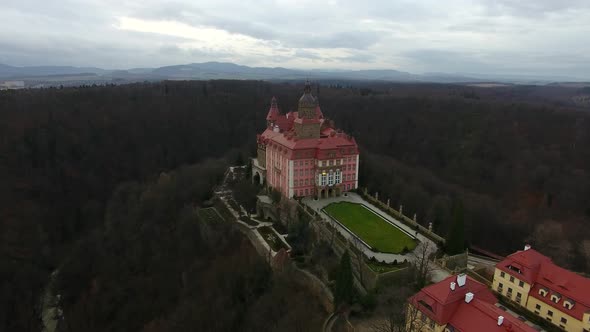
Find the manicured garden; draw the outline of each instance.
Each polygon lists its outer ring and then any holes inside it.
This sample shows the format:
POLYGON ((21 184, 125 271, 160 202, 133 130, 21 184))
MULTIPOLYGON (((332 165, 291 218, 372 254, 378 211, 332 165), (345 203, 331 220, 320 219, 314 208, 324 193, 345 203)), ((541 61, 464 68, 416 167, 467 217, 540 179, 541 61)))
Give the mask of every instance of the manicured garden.
POLYGON ((324 211, 354 233, 375 250, 380 252, 389 253, 400 253, 413 250, 417 244, 414 239, 373 212, 359 204, 344 202, 333 203, 325 207, 324 211))
POLYGON ((272 228, 268 226, 264 226, 257 228, 258 231, 269 245, 273 251, 278 252, 282 247, 286 250, 290 249, 289 248, 272 228))

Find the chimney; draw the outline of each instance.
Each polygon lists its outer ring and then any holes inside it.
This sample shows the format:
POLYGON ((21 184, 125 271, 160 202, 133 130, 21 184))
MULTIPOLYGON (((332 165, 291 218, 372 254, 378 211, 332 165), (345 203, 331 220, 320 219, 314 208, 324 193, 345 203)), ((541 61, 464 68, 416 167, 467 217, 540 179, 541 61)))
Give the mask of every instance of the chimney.
POLYGON ((457 284, 459 287, 463 287, 466 283, 466 277, 467 277, 465 273, 462 273, 457 276, 457 284))
POLYGON ((454 291, 456 287, 456 283, 455 282, 451 282, 450 284, 450 288, 453 292, 454 291))
POLYGON ((524 251, 526 251, 530 249, 531 249, 531 245, 530 244, 526 244, 524 247, 524 251))
POLYGON ((503 316, 498 316, 498 320, 497 322, 498 326, 501 326, 503 324, 504 318, 503 316))
POLYGON ((465 297, 465 301, 466 303, 470 303, 473 299, 474 298, 474 294, 470 292, 466 293, 465 297))

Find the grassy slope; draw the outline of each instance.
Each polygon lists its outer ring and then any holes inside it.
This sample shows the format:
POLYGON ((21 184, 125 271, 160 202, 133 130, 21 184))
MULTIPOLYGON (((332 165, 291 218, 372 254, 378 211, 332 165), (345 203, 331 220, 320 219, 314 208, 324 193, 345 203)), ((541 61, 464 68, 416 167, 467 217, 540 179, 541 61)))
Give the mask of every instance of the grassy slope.
POLYGON ((339 221, 377 251, 391 253, 401 253, 406 246, 409 250, 414 249, 416 245, 415 241, 396 227, 393 226, 369 210, 358 204, 343 202, 329 204, 325 209, 326 212, 339 221))

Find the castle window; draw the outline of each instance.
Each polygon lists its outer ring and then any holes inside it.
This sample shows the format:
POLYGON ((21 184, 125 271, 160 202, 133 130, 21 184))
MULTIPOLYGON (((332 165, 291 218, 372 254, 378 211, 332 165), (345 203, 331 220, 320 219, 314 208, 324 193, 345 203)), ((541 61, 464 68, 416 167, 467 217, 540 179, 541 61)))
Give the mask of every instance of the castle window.
POLYGON ((334 181, 335 179, 334 174, 331 170, 328 176, 328 185, 330 186, 334 185, 334 181))
POLYGON ((305 185, 308 185, 309 183, 309 179, 305 179, 305 185))
POLYGON ((551 296, 551 301, 555 303, 558 303, 561 298, 561 295, 557 293, 553 293, 551 296))
POLYGON ((341 174, 339 170, 337 170, 335 174, 335 183, 341 183, 341 174))
POLYGON ((562 317, 560 321, 561 323, 566 324, 567 324, 567 319, 563 317, 562 317))
POLYGON ((502 278, 505 278, 505 272, 501 272, 500 275, 502 278))
POLYGON ((538 310, 542 309, 541 308, 540 304, 536 304, 535 308, 538 310))
POLYGON ((547 313, 548 316, 552 317, 553 316, 553 312, 550 310, 548 310, 547 313))
POLYGON ((524 282, 523 281, 519 281, 519 287, 524 287, 524 282))
POLYGON ((510 282, 514 283, 515 278, 512 276, 510 276, 510 282))

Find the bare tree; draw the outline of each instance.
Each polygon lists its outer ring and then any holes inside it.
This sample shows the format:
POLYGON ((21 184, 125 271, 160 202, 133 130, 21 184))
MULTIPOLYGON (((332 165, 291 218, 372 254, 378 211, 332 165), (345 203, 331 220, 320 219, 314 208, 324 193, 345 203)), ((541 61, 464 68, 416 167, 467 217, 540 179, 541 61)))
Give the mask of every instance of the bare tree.
POLYGON ((353 250, 355 254, 357 265, 359 277, 360 282, 363 287, 365 287, 363 275, 363 271, 362 267, 363 261, 363 253, 364 245, 361 240, 357 237, 353 235, 352 242, 352 243, 356 250, 353 250))
POLYGON ((414 306, 404 301, 401 301, 393 304, 392 309, 384 318, 373 323, 371 326, 372 331, 377 332, 419 332, 431 321, 425 316, 414 306))
POLYGON ((411 256, 414 272, 414 279, 416 283, 416 287, 420 289, 424 287, 429 279, 430 279, 433 268, 429 259, 430 256, 435 248, 429 241, 425 241, 416 247, 412 253, 411 252, 411 256))

